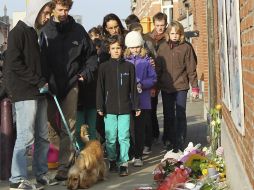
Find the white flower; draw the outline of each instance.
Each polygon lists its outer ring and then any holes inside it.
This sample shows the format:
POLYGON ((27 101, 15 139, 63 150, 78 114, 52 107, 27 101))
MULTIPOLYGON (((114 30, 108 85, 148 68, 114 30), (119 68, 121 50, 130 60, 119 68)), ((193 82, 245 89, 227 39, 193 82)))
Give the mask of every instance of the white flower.
POLYGON ((213 128, 216 124, 216 123, 213 119, 210 124, 213 128))

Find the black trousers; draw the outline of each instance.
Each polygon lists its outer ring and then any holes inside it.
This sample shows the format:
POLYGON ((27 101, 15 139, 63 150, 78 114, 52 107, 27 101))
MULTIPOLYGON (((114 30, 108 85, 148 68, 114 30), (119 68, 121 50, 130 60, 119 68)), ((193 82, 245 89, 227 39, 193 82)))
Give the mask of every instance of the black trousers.
POLYGON ((151 115, 151 110, 143 109, 141 111, 141 115, 138 117, 134 117, 134 133, 135 137, 134 146, 135 158, 142 158, 144 146, 146 146, 151 147, 152 141, 152 134, 151 115))
POLYGON ((157 115, 157 111, 158 99, 158 95, 154 97, 151 97, 151 115, 152 131, 152 137, 158 139, 159 137, 160 132, 159 131, 159 127, 157 115))
POLYGON ((168 141, 173 144, 173 148, 178 149, 183 149, 183 144, 186 137, 187 129, 186 108, 187 90, 182 90, 184 91, 179 91, 172 93, 167 93, 162 91, 163 112, 164 116, 164 132, 163 137, 165 138, 164 140, 168 141))

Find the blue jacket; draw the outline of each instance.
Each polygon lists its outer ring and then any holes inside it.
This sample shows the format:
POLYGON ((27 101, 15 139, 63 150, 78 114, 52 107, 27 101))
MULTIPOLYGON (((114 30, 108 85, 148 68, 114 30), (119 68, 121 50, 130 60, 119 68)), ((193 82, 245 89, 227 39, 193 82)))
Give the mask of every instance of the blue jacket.
POLYGON ((126 58, 126 61, 128 61, 134 64, 135 66, 136 77, 137 83, 140 83, 142 87, 142 91, 139 95, 140 108, 143 109, 151 109, 151 100, 150 91, 157 81, 157 76, 155 72, 155 69, 151 66, 150 62, 150 58, 146 56, 147 57, 142 58, 141 56, 132 56, 134 55, 131 56, 126 58))

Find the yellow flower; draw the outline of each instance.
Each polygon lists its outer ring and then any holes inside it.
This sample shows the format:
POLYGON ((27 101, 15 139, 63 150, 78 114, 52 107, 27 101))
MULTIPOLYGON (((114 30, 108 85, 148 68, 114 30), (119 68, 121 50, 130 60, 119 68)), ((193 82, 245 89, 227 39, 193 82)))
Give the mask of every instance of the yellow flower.
POLYGON ((203 169, 202 172, 202 173, 205 177, 208 173, 208 170, 207 169, 203 169))
POLYGON ((218 104, 214 107, 218 110, 221 110, 222 109, 222 105, 218 104))
POLYGON ((190 155, 188 159, 184 164, 185 166, 190 167, 191 167, 193 160, 207 160, 207 158, 203 156, 202 156, 199 154, 192 154, 194 155, 190 155))

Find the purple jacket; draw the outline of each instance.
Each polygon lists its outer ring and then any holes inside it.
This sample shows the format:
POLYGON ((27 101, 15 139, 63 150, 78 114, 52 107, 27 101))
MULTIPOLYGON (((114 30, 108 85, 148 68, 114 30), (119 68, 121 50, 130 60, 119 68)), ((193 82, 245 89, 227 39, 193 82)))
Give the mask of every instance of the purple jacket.
POLYGON ((142 91, 139 95, 140 107, 142 109, 151 109, 151 100, 150 91, 157 81, 157 76, 155 72, 155 69, 151 66, 150 62, 150 58, 146 56, 146 57, 143 58, 139 56, 132 56, 134 55, 131 56, 126 58, 126 61, 128 61, 134 64, 135 66, 135 68, 137 83, 140 83, 142 86, 142 91))

